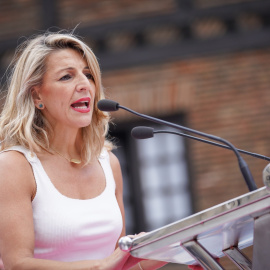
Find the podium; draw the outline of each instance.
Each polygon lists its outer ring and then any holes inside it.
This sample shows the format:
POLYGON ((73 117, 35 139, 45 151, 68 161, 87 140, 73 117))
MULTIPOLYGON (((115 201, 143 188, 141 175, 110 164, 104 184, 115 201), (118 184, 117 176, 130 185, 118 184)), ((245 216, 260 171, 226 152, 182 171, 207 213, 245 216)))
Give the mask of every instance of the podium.
POLYGON ((229 257, 239 269, 253 269, 257 270, 266 269, 270 269, 270 191, 265 187, 258 189, 215 206, 160 228, 134 239, 124 236, 119 241, 119 248, 128 252, 133 256, 139 258, 156 260, 188 265, 195 264, 199 264, 205 269, 224 269, 216 259, 225 256, 229 257), (253 258, 251 260, 244 255, 241 250, 253 244, 253 258))

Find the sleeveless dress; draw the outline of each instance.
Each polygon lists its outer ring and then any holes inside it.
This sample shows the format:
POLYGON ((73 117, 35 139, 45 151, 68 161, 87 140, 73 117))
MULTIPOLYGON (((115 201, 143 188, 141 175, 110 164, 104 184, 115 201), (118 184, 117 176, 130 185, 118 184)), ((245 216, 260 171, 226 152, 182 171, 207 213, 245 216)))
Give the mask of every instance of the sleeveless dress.
POLYGON ((73 199, 62 195, 55 187, 46 173, 40 161, 36 155, 32 155, 29 150, 21 146, 15 146, 4 151, 17 151, 23 153, 26 158, 32 167, 37 187, 37 191, 35 197, 32 202, 35 237, 35 242, 34 257, 37 258, 69 262, 83 260, 103 259, 112 254, 122 230, 122 217, 115 195, 115 182, 110 164, 108 151, 103 150, 99 158, 99 162, 104 172, 106 180, 106 186, 103 192, 95 198, 85 200, 73 199))

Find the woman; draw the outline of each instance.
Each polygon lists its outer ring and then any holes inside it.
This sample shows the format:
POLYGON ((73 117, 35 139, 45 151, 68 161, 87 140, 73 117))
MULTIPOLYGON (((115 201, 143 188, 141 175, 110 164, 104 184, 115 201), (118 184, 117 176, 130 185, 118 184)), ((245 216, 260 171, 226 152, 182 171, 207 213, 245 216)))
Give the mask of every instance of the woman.
POLYGON ((140 261, 123 252, 116 247, 119 238, 125 235, 122 178, 118 159, 110 152, 111 144, 105 141, 109 116, 97 110, 97 102, 103 98, 99 65, 92 51, 87 45, 71 34, 48 33, 26 42, 17 50, 9 83, 7 96, 0 120, 0 138, 1 142, 0 169, 1 174, 0 183, 0 252, 6 269, 147 269, 157 269, 166 263, 151 261, 140 261))

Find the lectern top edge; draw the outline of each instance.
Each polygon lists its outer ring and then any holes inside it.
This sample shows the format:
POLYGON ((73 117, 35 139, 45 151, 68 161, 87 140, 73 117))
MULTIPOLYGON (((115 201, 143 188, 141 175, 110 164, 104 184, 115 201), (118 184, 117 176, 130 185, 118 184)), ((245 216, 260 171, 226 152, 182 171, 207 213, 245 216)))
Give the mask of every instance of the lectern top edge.
POLYGON ((190 228, 198 224, 208 221, 226 213, 231 212, 235 210, 261 200, 265 198, 270 197, 270 193, 265 186, 261 188, 256 190, 227 201, 197 213, 181 220, 172 223, 158 229, 152 231, 142 236, 132 240, 129 244, 129 250, 133 251, 143 246, 169 236, 175 233, 185 229, 190 228))

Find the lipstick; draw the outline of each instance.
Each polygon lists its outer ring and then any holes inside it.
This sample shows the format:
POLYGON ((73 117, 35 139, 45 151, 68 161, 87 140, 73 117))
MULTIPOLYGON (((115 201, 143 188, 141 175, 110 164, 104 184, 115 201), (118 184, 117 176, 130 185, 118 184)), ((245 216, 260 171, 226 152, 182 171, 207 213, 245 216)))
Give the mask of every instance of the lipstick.
POLYGON ((90 111, 90 98, 88 97, 84 97, 86 98, 82 98, 77 100, 71 104, 71 108, 76 111, 82 113, 86 113, 90 111))

